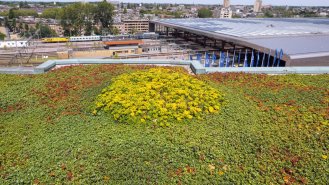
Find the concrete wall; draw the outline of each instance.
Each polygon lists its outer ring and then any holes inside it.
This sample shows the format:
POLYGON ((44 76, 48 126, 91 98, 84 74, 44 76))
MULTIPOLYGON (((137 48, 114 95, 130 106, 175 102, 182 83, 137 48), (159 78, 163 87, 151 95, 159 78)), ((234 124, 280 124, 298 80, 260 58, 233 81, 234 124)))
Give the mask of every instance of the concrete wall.
POLYGON ((196 74, 201 74, 218 72, 222 73, 233 72, 256 73, 263 74, 329 74, 329 67, 324 66, 318 67, 238 67, 209 67, 205 68, 199 61, 193 60, 194 61, 186 60, 159 60, 153 59, 149 60, 145 59, 125 59, 121 60, 113 59, 70 59, 66 60, 50 60, 34 68, 23 68, 19 67, 13 68, 0 68, 0 73, 11 74, 35 74, 47 72, 53 68, 57 65, 61 65, 94 64, 135 64, 170 65, 188 65, 192 71, 196 74))
POLYGON ((296 59, 292 59, 288 64, 287 62, 287 66, 329 66, 329 56, 325 56, 323 57, 306 58, 296 59))

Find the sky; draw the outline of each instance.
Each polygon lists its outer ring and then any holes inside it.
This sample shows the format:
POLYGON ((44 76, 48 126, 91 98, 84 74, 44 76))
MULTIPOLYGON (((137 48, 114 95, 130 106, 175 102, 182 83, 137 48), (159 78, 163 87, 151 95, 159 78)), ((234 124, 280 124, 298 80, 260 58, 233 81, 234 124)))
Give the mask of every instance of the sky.
MULTIPOLYGON (((279 5, 298 6, 329 6, 329 0, 263 0, 263 5, 279 5)), ((113 0, 116 1, 124 2, 145 3, 162 3, 191 4, 222 4, 224 0, 113 0)), ((231 0, 231 4, 234 5, 242 4, 243 5, 253 5, 255 1, 256 0, 231 0)), ((76 1, 80 1, 78 0, 56 0, 57 2, 76 1)), ((55 1, 53 0, 34 0, 37 1, 55 1)), ((23 0, 14 0, 17 1, 25 1, 23 0)), ((5 0, 8 1, 14 1, 12 0, 5 0)), ((34 1, 32 0, 26 0, 29 1, 34 1)), ((85 0, 80 0, 83 1, 85 0)))
MULTIPOLYGON (((266 5, 270 5, 268 4, 275 5, 287 5, 292 6, 290 5, 301 6, 329 6, 329 0, 263 0, 263 4, 266 5)), ((223 0, 122 0, 122 2, 135 2, 154 3, 154 2, 161 3, 175 3, 180 4, 178 3, 194 4, 192 3, 199 4, 223 4, 223 0)), ((255 1, 256 0, 231 0, 231 4, 234 5, 240 4, 247 5, 253 5, 255 1)))

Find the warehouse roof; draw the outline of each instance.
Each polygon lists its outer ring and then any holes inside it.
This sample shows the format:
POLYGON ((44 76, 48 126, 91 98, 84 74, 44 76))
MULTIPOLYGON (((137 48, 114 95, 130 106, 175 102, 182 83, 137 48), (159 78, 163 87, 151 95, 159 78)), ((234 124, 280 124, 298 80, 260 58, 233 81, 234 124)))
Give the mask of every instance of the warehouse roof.
POLYGON ((287 56, 291 59, 300 58, 322 57, 324 56, 329 57, 329 19, 301 18, 291 18, 241 19, 227 19, 210 18, 206 19, 164 19, 152 21, 150 22, 186 31, 190 31, 199 35, 203 35, 211 38, 215 38, 254 48, 259 50, 280 49, 282 48, 287 56))

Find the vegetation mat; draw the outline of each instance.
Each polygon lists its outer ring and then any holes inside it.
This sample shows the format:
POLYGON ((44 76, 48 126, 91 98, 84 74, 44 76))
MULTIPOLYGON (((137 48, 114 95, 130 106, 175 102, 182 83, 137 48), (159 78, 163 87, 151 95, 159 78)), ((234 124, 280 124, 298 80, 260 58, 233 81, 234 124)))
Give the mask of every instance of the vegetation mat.
MULTIPOLYGON (((165 126, 148 122, 130 124, 115 120, 112 116, 93 114, 95 103, 102 90, 110 85, 115 78, 122 74, 128 74, 160 67, 137 65, 86 65, 64 67, 39 75, 0 75, 0 184, 327 184, 329 177, 329 122, 329 75, 258 75, 238 73, 196 75, 190 77, 200 80, 223 94, 224 103, 217 114, 203 114, 200 119, 184 119, 165 126)), ((165 67, 182 73, 182 69, 165 67)))

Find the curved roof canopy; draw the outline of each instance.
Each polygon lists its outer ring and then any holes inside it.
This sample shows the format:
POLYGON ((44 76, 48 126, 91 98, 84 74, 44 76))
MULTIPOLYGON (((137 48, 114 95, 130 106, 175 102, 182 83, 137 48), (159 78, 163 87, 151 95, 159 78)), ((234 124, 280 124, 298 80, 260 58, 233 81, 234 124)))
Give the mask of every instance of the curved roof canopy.
POLYGON ((152 21, 150 22, 153 23, 185 31, 189 31, 196 34, 227 41, 244 46, 254 48, 258 50, 269 50, 282 49, 289 60, 305 58, 311 58, 326 57, 329 66, 329 19, 295 18, 290 18, 240 19, 228 19, 208 18, 206 19, 164 19, 152 21))

